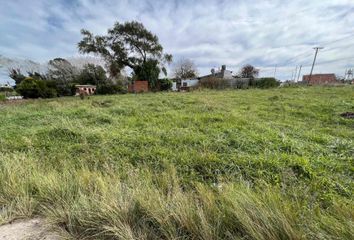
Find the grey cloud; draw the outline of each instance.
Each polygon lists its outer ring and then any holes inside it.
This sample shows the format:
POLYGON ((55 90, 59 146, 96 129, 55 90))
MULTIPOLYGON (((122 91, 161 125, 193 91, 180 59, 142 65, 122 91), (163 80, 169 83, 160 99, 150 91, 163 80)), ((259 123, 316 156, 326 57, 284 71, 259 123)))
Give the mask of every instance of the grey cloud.
POLYGON ((331 71, 340 74, 350 62, 354 47, 352 38, 336 41, 354 32, 354 2, 350 0, 298 0, 290 1, 278 0, 266 1, 226 0, 222 1, 210 0, 191 1, 183 0, 139 0, 103 1, 81 0, 74 1, 64 0, 55 2, 42 0, 32 1, 18 0, 5 2, 0 10, 1 19, 0 24, 0 54, 10 57, 30 58, 43 63, 51 58, 77 55, 76 43, 80 40, 80 29, 85 28, 97 34, 102 34, 117 21, 139 20, 143 22, 149 30, 157 34, 166 51, 173 54, 177 60, 183 57, 194 59, 201 74, 209 73, 210 68, 225 64, 236 72, 243 64, 252 63, 262 70, 260 74, 273 75, 274 65, 278 65, 277 76, 282 79, 288 79, 296 65, 304 64, 304 72, 309 71, 307 66, 311 63, 313 55, 312 46, 322 44, 329 50, 320 52, 318 65, 315 70, 319 72, 331 71))

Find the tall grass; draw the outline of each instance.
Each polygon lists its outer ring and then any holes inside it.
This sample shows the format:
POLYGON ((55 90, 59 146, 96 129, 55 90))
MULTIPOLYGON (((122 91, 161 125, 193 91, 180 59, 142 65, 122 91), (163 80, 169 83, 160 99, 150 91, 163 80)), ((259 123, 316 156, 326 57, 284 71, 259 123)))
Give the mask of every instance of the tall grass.
POLYGON ((45 217, 55 226, 62 228, 74 239, 352 239, 354 226, 352 166, 353 152, 353 132, 351 120, 341 118, 338 114, 353 108, 352 88, 293 88, 287 89, 214 92, 210 91, 182 94, 156 94, 95 97, 83 100, 73 98, 33 101, 26 104, 3 106, 0 119, 0 220, 3 224, 16 218, 45 217))

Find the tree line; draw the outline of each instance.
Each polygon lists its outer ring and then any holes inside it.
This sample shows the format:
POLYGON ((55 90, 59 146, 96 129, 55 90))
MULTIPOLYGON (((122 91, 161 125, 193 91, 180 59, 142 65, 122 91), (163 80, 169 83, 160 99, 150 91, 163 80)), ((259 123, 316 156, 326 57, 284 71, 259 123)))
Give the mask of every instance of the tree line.
POLYGON ((87 54, 94 54, 104 60, 104 67, 93 64, 87 64, 81 68, 76 67, 67 60, 62 58, 56 58, 49 61, 47 73, 32 72, 22 73, 20 69, 11 68, 8 75, 15 81, 15 87, 17 92, 27 98, 47 98, 61 96, 69 96, 74 94, 76 84, 92 84, 97 86, 96 94, 104 94, 123 93, 127 91, 127 83, 137 80, 148 80, 149 88, 154 91, 169 89, 173 83, 166 78, 159 79, 160 72, 167 76, 166 65, 172 62, 172 55, 164 52, 157 36, 145 28, 143 24, 135 21, 122 23, 116 22, 112 28, 108 30, 106 35, 95 35, 85 29, 81 30, 82 39, 77 46, 80 53, 87 54), (130 68, 132 72, 130 77, 123 76, 122 71, 126 68, 130 68))
MULTIPOLYGON (((172 88, 172 83, 167 77, 167 71, 166 66, 172 62, 172 55, 164 52, 157 36, 145 28, 143 24, 135 21, 122 23, 116 22, 113 27, 109 29, 105 35, 95 35, 88 30, 84 29, 81 30, 82 40, 77 44, 78 50, 81 54, 93 54, 103 60, 104 64, 100 65, 89 63, 79 67, 66 59, 60 58, 56 58, 49 61, 46 73, 31 71, 26 74, 22 73, 20 69, 11 68, 8 75, 15 81, 15 87, 17 92, 26 98, 48 98, 62 96, 70 96, 75 94, 75 85, 86 85, 86 84, 97 85, 96 94, 108 94, 123 93, 127 92, 127 87, 129 83, 138 80, 144 80, 148 81, 149 89, 153 91, 168 90, 172 88), (121 72, 127 68, 131 70, 131 76, 127 77, 121 72), (164 78, 158 78, 161 74, 165 76, 164 78)), ((199 75, 194 62, 188 59, 182 59, 175 64, 173 71, 175 79, 184 79, 195 78, 199 75)), ((252 80, 258 76, 259 70, 251 65, 245 65, 234 78, 248 78, 252 80)), ((275 80, 267 79, 263 85, 275 84, 275 80)), ((260 82, 254 82, 255 87, 260 82)))

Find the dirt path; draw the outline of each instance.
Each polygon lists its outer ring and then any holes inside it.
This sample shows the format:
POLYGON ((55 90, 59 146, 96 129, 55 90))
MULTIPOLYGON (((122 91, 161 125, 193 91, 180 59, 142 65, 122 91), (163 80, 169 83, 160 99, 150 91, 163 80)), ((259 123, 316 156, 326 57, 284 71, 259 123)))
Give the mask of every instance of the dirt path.
POLYGON ((42 219, 32 219, 30 220, 22 220, 16 221, 12 223, 0 226, 0 240, 57 240, 62 239, 56 234, 48 230, 48 228, 45 223, 42 219))

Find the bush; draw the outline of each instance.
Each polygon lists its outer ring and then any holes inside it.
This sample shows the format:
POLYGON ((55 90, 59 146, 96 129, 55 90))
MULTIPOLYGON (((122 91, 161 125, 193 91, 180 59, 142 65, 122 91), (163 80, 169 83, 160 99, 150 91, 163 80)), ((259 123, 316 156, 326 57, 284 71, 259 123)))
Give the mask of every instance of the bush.
POLYGON ((166 78, 162 79, 160 79, 159 82, 159 86, 161 91, 166 91, 171 90, 173 84, 172 81, 166 78))
POLYGON ((274 78, 260 78, 251 82, 251 85, 257 88, 263 88, 263 89, 267 88, 271 88, 280 86, 280 82, 278 81, 274 78))
POLYGON ((12 92, 15 90, 13 88, 9 87, 0 87, 0 92, 12 92))
POLYGON ((50 87, 49 88, 45 80, 39 80, 29 77, 27 77, 17 86, 16 91, 21 94, 24 98, 49 98, 56 97, 57 93, 55 89, 50 87))
POLYGON ((102 95, 109 94, 126 93, 127 93, 127 91, 126 87, 120 84, 113 84, 109 83, 111 84, 101 84, 97 86, 96 93, 99 94, 104 94, 102 95))

